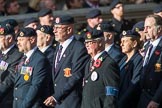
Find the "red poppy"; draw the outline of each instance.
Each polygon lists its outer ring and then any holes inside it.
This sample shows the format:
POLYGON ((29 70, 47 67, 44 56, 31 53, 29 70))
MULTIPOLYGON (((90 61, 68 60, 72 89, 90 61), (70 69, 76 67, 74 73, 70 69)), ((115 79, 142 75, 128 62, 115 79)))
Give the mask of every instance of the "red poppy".
POLYGON ((156 51, 155 52, 155 53, 157 56, 160 55, 160 51, 158 50, 156 51))
POLYGON ((98 68, 102 65, 101 64, 102 61, 98 59, 94 62, 93 66, 97 68, 98 68))

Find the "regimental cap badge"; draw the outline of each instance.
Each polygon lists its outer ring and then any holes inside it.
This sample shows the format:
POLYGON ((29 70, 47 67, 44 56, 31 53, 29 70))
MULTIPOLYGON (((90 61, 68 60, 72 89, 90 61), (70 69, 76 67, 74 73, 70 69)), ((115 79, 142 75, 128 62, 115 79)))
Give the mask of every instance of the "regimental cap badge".
POLYGON ((20 36, 24 36, 24 33, 22 32, 20 32, 20 36))
POLYGON ((161 66, 161 64, 160 63, 156 63, 155 66, 155 72, 161 72, 162 71, 161 66))
POLYGON ((40 28, 41 32, 44 32, 45 31, 44 27, 42 27, 40 28))
POLYGON ((58 16, 55 20, 56 25, 57 24, 60 23, 60 18, 58 16))
POLYGON ((84 30, 83 28, 83 31, 87 31, 86 27, 84 30))
POLYGON ((87 35, 86 35, 89 40, 90 38, 91 40, 92 36, 90 32, 87 32, 87 35))
POLYGON ((128 32, 124 31, 123 30, 122 35, 126 35, 127 33, 128 32))
POLYGON ((5 31, 4 28, 0 28, 0 34, 3 35, 5 31))
POLYGON ((138 32, 140 31, 139 28, 135 28, 135 31, 138 32))
POLYGON ((101 30, 101 25, 99 24, 96 29, 99 30, 101 30))
POLYGON ((11 26, 11 25, 7 23, 6 26, 11 26))

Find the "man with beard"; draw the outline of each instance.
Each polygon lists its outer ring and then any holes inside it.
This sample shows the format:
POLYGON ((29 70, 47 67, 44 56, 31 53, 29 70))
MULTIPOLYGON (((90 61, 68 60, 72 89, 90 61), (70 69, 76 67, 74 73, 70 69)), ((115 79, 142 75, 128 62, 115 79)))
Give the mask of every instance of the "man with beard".
POLYGON ((13 108, 45 108, 44 104, 43 103, 44 99, 48 96, 49 74, 51 72, 50 68, 51 69, 50 65, 48 61, 45 57, 38 49, 36 46, 37 37, 36 32, 34 29, 30 28, 22 28, 18 34, 17 43, 19 50, 19 51, 24 53, 24 55, 21 60, 16 69, 16 75, 14 78, 11 74, 5 81, 5 83, 0 84, 0 99, 2 99, 6 92, 7 93, 10 88, 10 87, 14 87, 14 92, 13 97, 14 95, 13 104, 13 108))

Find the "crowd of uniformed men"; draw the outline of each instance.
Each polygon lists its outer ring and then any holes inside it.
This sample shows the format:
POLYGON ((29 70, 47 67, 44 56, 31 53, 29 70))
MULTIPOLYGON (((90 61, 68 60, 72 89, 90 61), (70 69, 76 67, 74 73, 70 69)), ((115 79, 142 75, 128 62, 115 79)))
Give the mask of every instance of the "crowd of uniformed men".
POLYGON ((74 24, 75 23, 74 18, 68 15, 59 16, 54 19, 51 10, 47 9, 40 10, 38 14, 39 20, 35 18, 26 19, 22 28, 19 28, 18 23, 13 19, 8 19, 0 24, 0 104, 0 108, 80 108, 162 108, 162 5, 160 5, 154 9, 153 13, 149 15, 142 21, 135 24, 123 18, 124 11, 122 2, 117 0, 113 0, 110 6, 110 10, 113 16, 112 19, 107 22, 103 21, 101 11, 98 9, 93 9, 86 15, 87 23, 87 27, 76 34, 74 34, 75 27, 74 24))

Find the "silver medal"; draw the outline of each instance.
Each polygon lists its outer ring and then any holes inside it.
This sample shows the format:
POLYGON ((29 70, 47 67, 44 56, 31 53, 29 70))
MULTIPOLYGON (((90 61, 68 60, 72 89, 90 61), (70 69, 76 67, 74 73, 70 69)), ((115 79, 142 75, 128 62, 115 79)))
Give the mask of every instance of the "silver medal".
POLYGON ((98 77, 98 76, 97 72, 93 71, 91 75, 91 79, 92 81, 96 81, 98 77))

